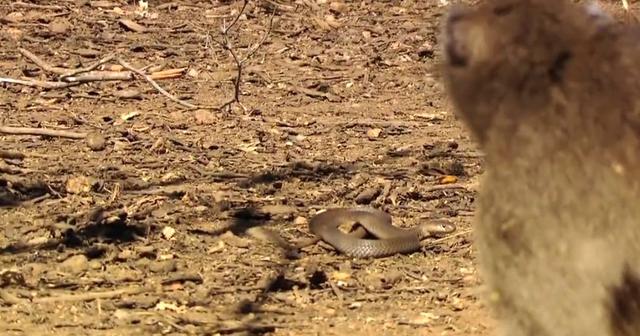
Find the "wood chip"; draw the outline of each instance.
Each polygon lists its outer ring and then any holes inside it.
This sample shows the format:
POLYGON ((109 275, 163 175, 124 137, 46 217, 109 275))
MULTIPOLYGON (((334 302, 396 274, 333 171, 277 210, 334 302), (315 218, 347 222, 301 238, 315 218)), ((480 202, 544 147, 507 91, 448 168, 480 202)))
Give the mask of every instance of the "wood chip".
POLYGON ((131 20, 127 19, 121 19, 117 21, 124 27, 131 31, 142 33, 147 31, 147 28, 131 20))

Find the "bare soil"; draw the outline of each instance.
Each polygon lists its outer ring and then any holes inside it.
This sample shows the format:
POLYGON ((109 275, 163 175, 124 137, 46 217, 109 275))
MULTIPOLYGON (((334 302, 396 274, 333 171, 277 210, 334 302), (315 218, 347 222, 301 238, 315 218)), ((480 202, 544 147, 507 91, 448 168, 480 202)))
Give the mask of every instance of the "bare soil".
MULTIPOLYGON (((494 324, 478 298, 479 287, 470 232, 474 196, 483 158, 447 103, 438 74, 440 21, 447 8, 438 1, 295 1, 252 1, 227 35, 233 52, 242 59, 268 31, 271 12, 275 9, 272 28, 263 44, 244 62, 239 101, 223 109, 185 109, 141 79, 93 82, 65 88, 47 89, 7 83, 0 84, 0 125, 49 129, 102 135, 107 143, 92 149, 85 140, 54 136, 0 134, 0 333, 4 335, 172 335, 195 334, 340 335, 489 335, 494 324), (426 241, 421 252, 374 260, 348 258, 322 242, 302 248, 297 255, 285 252, 268 233, 276 232, 292 245, 312 237, 307 227, 309 218, 321 208, 368 205, 388 210, 397 226, 409 227, 425 220, 444 219, 458 225, 456 233, 426 241)), ((111 53, 144 71, 186 68, 176 77, 156 81, 173 96, 197 105, 221 106, 233 98, 237 68, 229 51, 222 47, 221 25, 231 23, 243 4, 231 1, 152 1, 144 17, 135 1, 59 1, 7 2, 0 3, 0 75, 6 78, 57 82, 59 76, 26 58, 21 47, 54 67, 73 69, 89 66, 111 53), (147 29, 134 31, 122 19, 132 20, 147 29)), ((119 70, 116 60, 104 64, 105 69, 119 70)))

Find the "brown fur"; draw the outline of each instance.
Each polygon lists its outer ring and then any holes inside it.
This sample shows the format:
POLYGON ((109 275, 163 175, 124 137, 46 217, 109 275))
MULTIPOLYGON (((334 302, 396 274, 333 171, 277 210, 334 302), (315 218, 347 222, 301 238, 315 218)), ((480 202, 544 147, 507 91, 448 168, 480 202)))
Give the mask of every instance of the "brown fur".
POLYGON ((446 64, 443 69, 449 94, 457 111, 487 155, 485 177, 479 194, 475 236, 481 275, 489 290, 487 298, 501 322, 501 334, 507 336, 613 336, 640 335, 640 37, 635 28, 619 26, 604 13, 562 0, 493 0, 473 9, 453 9, 444 28, 446 64))

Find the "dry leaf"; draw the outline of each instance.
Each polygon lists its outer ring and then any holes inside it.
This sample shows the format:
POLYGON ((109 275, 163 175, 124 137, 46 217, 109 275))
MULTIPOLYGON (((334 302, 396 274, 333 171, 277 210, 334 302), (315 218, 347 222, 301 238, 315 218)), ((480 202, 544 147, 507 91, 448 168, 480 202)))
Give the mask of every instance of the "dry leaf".
POLYGON ((202 109, 200 110, 195 111, 194 115, 196 122, 196 124, 201 125, 206 125, 213 124, 215 121, 215 116, 211 111, 202 109))
POLYGON ((117 21, 123 26, 128 29, 132 31, 141 33, 142 32, 146 32, 147 28, 131 20, 127 19, 121 19, 117 21))
POLYGON ((86 193, 91 191, 94 180, 91 178, 83 176, 73 177, 67 180, 65 188, 67 192, 74 194, 86 193))
POLYGON ((164 238, 168 240, 172 238, 175 235, 176 231, 175 229, 169 226, 167 226, 162 229, 162 234, 164 238))
POLYGON ((172 303, 169 303, 161 301, 162 302, 158 302, 154 308, 154 309, 159 311, 163 311, 167 310, 177 312, 184 312, 185 310, 183 306, 178 306, 172 303))
POLYGON ((378 138, 380 135, 382 131, 382 129, 378 128, 372 128, 374 129, 369 129, 366 133, 369 138, 378 138))
POLYGON ((337 271, 333 272, 332 271, 331 276, 332 280, 337 281, 345 281, 350 279, 351 278, 351 274, 349 273, 337 271))
POLYGON ((151 73, 150 77, 154 79, 158 79, 175 78, 181 76, 187 69, 186 67, 184 68, 169 69, 165 70, 152 72, 151 73))
POLYGON ((198 78, 198 77, 200 73, 198 70, 194 69, 190 69, 187 73, 188 76, 194 78, 198 78))
POLYGON ((17 23, 24 20, 24 15, 20 12, 14 12, 7 14, 2 20, 8 23, 17 23))
POLYGON ((114 125, 120 125, 124 123, 141 114, 139 111, 134 111, 120 115, 120 118, 114 122, 114 125))
POLYGON ((317 17, 313 17, 313 20, 314 22, 320 29, 328 31, 332 29, 330 24, 326 22, 326 21, 322 19, 317 17))
POLYGON ((440 183, 443 184, 447 184, 456 183, 458 180, 456 176, 449 175, 445 175, 447 176, 443 176, 440 180, 440 183))
POLYGON ((440 317, 439 316, 429 312, 425 312, 427 313, 420 313, 419 316, 411 320, 410 319, 410 324, 413 325, 420 326, 424 326, 428 325, 434 321, 439 319, 440 317))

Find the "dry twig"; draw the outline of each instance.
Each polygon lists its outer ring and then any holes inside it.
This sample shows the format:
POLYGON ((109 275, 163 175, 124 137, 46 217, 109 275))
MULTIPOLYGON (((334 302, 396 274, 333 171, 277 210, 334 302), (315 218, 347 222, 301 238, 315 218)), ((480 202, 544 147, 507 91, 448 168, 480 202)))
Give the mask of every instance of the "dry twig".
POLYGON ((14 2, 10 4, 13 7, 20 7, 34 9, 43 9, 58 10, 62 10, 67 8, 63 6, 51 5, 43 5, 28 3, 17 1, 19 2, 14 2))
POLYGON ((133 79, 133 75, 131 72, 109 71, 95 71, 81 74, 77 76, 68 76, 64 77, 64 82, 75 83, 83 83, 99 81, 110 81, 125 80, 125 81, 133 79))
POLYGON ((97 62, 87 67, 83 68, 70 70, 65 68, 55 67, 44 61, 26 49, 20 48, 19 50, 21 54, 29 59, 44 70, 59 75, 60 82, 29 80, 22 80, 7 78, 0 78, 0 82, 10 83, 51 89, 54 88, 64 88, 77 85, 83 83, 97 81, 130 80, 134 78, 134 73, 140 76, 150 83, 154 88, 174 102, 189 108, 198 108, 200 107, 183 101, 170 94, 156 83, 152 77, 147 75, 140 70, 135 68, 120 58, 117 59, 118 63, 129 71, 124 72, 112 71, 93 71, 98 67, 116 58, 115 54, 108 55, 97 62))
POLYGON ((447 184, 435 185, 428 187, 426 191, 429 192, 443 190, 448 190, 459 189, 468 190, 468 189, 465 185, 454 183, 450 184, 447 184))
POLYGON ((42 297, 34 298, 31 302, 38 303, 63 302, 90 301, 98 299, 106 299, 118 297, 124 295, 130 295, 144 293, 150 289, 143 287, 131 287, 129 288, 119 289, 115 290, 99 292, 94 292, 75 294, 67 294, 48 297, 42 297))
POLYGON ((152 85, 155 89, 168 98, 173 101, 188 108, 193 109, 199 108, 199 106, 189 103, 179 99, 168 92, 161 87, 149 76, 145 74, 141 71, 133 67, 122 59, 118 58, 118 63, 127 69, 131 71, 140 76, 152 85))
POLYGON ((27 50, 19 47, 18 51, 24 56, 33 62, 41 68, 48 72, 55 73, 55 74, 64 75, 68 70, 68 69, 57 67, 52 66, 48 63, 42 60, 34 54, 27 50))
MULTIPOLYGON (((229 51, 237 67, 237 73, 234 83, 234 97, 219 107, 194 105, 178 98, 168 92, 155 82, 152 76, 146 74, 140 69, 135 68, 114 54, 108 55, 97 62, 87 67, 73 70, 53 66, 26 49, 22 48, 18 49, 21 54, 33 62, 45 71, 59 75, 59 82, 24 79, 0 78, 0 83, 9 83, 49 89, 65 88, 87 82, 119 80, 130 80, 134 78, 133 74, 140 76, 149 83, 159 92, 174 102, 191 109, 203 108, 208 109, 221 109, 230 108, 231 104, 238 103, 242 106, 240 102, 240 86, 242 78, 244 63, 264 44, 272 29, 276 8, 271 14, 267 31, 264 35, 241 59, 233 48, 229 39, 228 33, 238 22, 250 0, 244 0, 241 9, 228 26, 223 22, 222 29, 222 41, 217 41, 223 49, 229 51), (117 58, 118 63, 130 72, 94 71, 101 65, 117 58)), ((12 134, 28 134, 58 136, 74 138, 84 138, 86 134, 75 134, 62 131, 35 129, 30 130, 13 128, 5 128, 5 133, 12 134)))
POLYGON ((270 17, 268 29, 266 33, 256 45, 243 57, 239 58, 229 40, 228 33, 237 23, 249 3, 249 0, 244 0, 241 9, 228 26, 224 22, 221 29, 222 37, 222 41, 216 41, 223 49, 228 51, 232 57, 236 65, 236 69, 237 73, 234 82, 234 94, 233 98, 223 104, 220 109, 230 108, 231 104, 238 103, 242 106, 239 99, 240 93, 240 87, 242 76, 244 63, 263 45, 267 38, 269 36, 273 26, 273 19, 276 11, 275 7, 270 17))
POLYGON ((4 126, 0 126, 0 133, 16 135, 40 135, 47 136, 68 138, 75 139, 84 139, 87 134, 85 133, 78 133, 69 131, 61 130, 56 130, 41 128, 17 127, 4 126))
POLYGON ((0 82, 24 85, 34 87, 40 87, 50 89, 65 88, 88 82, 101 81, 124 80, 130 80, 134 78, 131 72, 103 71, 94 71, 99 66, 112 60, 116 56, 112 54, 87 67, 73 70, 58 67, 54 67, 31 52, 23 48, 18 48, 20 53, 44 70, 59 75, 59 81, 41 81, 30 79, 22 79, 0 78, 0 82))
POLYGON ((92 71, 98 68, 99 66, 111 61, 115 58, 115 54, 111 54, 103 58, 97 62, 87 67, 83 68, 75 69, 70 71, 66 71, 65 73, 60 76, 60 80, 64 81, 67 77, 70 77, 75 76, 79 74, 92 71))
POLYGON ((33 87, 39 87, 48 89, 52 89, 65 88, 79 85, 81 82, 56 82, 50 81, 28 80, 24 80, 9 78, 0 77, 0 83, 18 84, 33 87))

